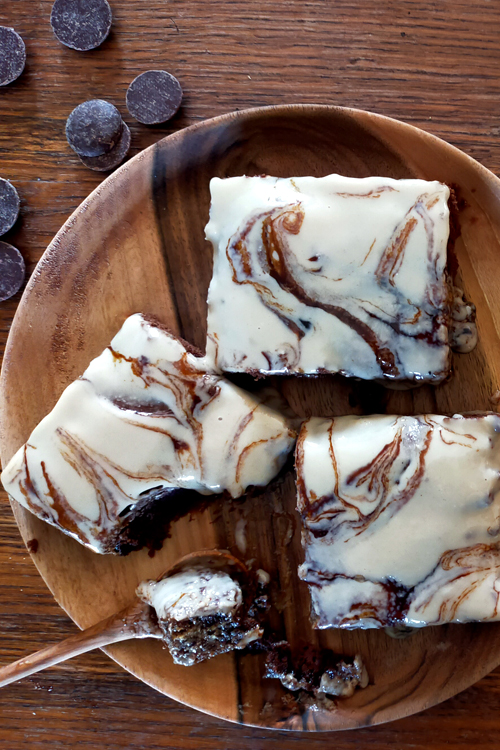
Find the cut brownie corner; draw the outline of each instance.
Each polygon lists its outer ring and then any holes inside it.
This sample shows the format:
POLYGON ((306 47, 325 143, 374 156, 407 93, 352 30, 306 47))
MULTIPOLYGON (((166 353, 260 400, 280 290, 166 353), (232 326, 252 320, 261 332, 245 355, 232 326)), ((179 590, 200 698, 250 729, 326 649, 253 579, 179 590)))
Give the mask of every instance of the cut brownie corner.
POLYGON ((196 357, 200 358, 204 356, 203 351, 190 342, 174 333, 172 329, 161 321, 157 316, 151 313, 141 313, 141 316, 145 322, 167 334, 181 343, 184 347, 186 351, 196 357))
POLYGON ((109 539, 107 551, 123 556, 145 547, 149 549, 151 556, 163 547, 163 542, 169 537, 171 524, 180 518, 196 510, 201 511, 214 497, 202 495, 195 491, 181 488, 165 488, 147 493, 134 505, 124 509, 121 514, 122 526, 116 530, 114 537, 109 539))

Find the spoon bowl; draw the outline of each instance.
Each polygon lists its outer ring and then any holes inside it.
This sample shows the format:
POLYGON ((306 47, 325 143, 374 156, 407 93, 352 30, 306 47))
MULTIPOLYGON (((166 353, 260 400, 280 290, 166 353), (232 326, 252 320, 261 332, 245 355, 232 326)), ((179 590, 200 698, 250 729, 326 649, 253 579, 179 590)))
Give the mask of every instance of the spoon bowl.
MULTIPOLYGON (((136 598, 127 607, 77 634, 69 637, 60 643, 45 648, 0 669, 0 687, 2 687, 91 650, 134 638, 151 638, 162 639, 164 635, 159 627, 155 611, 150 605, 136 598)), ((235 574, 239 577, 248 575, 248 570, 243 563, 226 550, 201 550, 181 557, 162 574, 158 577, 157 582, 180 572, 185 567, 203 567, 235 574)))

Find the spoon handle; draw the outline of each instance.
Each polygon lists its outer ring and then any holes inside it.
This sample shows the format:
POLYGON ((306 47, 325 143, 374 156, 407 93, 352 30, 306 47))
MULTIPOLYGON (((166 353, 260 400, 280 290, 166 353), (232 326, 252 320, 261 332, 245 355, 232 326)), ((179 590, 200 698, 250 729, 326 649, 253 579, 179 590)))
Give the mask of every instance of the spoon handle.
POLYGON ((149 613, 143 603, 135 602, 123 610, 72 636, 57 644, 49 646, 0 669, 0 687, 4 686, 37 672, 91 650, 132 638, 155 634, 147 631, 150 621, 149 613))

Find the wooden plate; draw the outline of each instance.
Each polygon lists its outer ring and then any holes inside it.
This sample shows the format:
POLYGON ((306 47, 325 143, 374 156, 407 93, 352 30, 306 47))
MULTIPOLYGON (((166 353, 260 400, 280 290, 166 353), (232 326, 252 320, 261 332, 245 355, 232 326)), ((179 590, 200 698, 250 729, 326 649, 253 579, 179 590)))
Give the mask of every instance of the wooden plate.
MULTIPOLYGON (((333 378, 281 381, 284 392, 300 414, 455 412, 492 409, 491 397, 498 388, 500 364, 500 181, 476 162, 448 144, 409 125, 366 112, 319 106, 283 106, 235 113, 204 122, 166 138, 131 160, 96 189, 65 224, 41 259, 21 301, 10 335, 2 371, 1 390, 2 425, 1 454, 4 465, 38 422, 51 409, 65 386, 103 349, 128 315, 138 311, 156 314, 174 330, 203 349, 205 337, 206 295, 211 273, 211 251, 202 232, 209 213, 209 178, 244 174, 323 175, 335 172, 358 177, 372 175, 434 179, 456 184, 460 201, 460 234, 455 247, 458 262, 457 281, 477 306, 480 343, 472 355, 455 355, 453 379, 444 385, 400 392, 333 378)), ((371 678, 370 687, 339 703, 336 711, 299 709, 276 681, 262 679, 262 658, 254 655, 226 655, 192 668, 176 667, 158 642, 137 641, 113 646, 108 653, 133 674, 171 697, 214 715, 247 724, 305 730, 344 729, 391 720, 416 712, 451 696, 475 682, 500 662, 500 625, 445 626, 423 630, 407 640, 393 640, 383 632, 312 632, 308 623, 309 593, 295 573, 301 557, 298 519, 294 510, 294 483, 291 474, 276 491, 231 504, 215 502, 204 511, 178 521, 164 547, 153 559, 144 551, 122 558, 97 556, 14 504, 14 512, 25 541, 39 540, 34 562, 60 605, 80 627, 86 627, 126 605, 140 579, 156 576, 179 555, 212 545, 238 551, 237 541, 246 538, 245 558, 270 571, 274 583, 275 623, 295 648, 301 641, 318 642, 347 654, 362 653, 371 678)))

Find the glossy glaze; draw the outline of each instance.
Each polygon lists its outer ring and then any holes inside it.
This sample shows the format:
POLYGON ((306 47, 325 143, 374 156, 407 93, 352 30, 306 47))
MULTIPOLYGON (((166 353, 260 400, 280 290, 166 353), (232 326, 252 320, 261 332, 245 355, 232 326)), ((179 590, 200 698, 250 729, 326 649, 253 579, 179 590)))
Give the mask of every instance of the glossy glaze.
POLYGON ((232 372, 258 371, 262 373, 305 374, 335 372, 367 379, 430 381, 439 382, 449 373, 448 321, 450 296, 445 273, 449 227, 448 188, 440 183, 375 177, 356 179, 333 175, 321 178, 297 177, 282 179, 267 176, 214 179, 211 183, 212 204, 206 234, 214 248, 214 271, 208 295, 208 354, 219 368, 232 372))
POLYGON ((500 565, 500 417, 494 413, 481 416, 436 416, 400 417, 388 416, 342 417, 332 420, 312 419, 303 425, 297 446, 298 504, 304 523, 305 560, 300 574, 309 584, 316 627, 368 628, 401 625, 418 627, 452 622, 493 621, 500 619, 498 581, 500 565))

